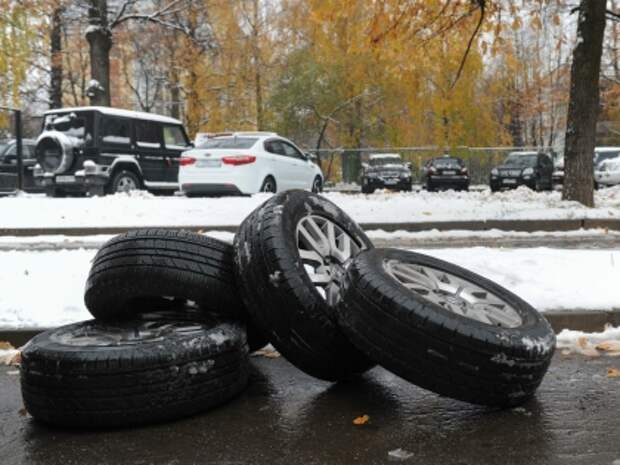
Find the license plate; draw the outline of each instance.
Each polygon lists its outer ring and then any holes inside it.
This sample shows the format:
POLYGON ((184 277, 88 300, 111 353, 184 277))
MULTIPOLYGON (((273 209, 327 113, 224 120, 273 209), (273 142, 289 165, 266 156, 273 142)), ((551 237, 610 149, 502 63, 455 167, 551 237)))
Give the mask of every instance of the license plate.
POLYGON ((74 183, 76 178, 74 177, 76 176, 56 176, 55 180, 56 180, 57 183, 74 183))
POLYGON ((456 173, 456 171, 450 170, 446 171, 443 171, 443 174, 446 175, 455 175, 456 173))
POLYGON ((514 179, 504 179, 503 182, 505 184, 516 184, 517 181, 514 179))
POLYGON ((210 159, 208 160, 198 160, 196 164, 197 169, 198 168, 207 168, 220 167, 221 165, 221 161, 219 160, 210 159))
POLYGON ((392 185, 399 183, 397 179, 387 179, 386 181, 385 179, 385 184, 392 185))

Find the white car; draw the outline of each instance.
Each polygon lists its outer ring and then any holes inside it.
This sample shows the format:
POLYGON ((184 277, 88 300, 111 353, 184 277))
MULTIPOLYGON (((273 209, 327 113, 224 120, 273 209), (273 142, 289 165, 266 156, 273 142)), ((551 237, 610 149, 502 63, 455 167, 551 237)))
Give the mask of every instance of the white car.
POLYGON ((602 161, 596 167, 594 175, 596 183, 600 186, 611 186, 620 184, 620 157, 618 158, 613 158, 602 161))
POLYGON ((210 138, 203 144, 193 149, 184 152, 180 160, 179 177, 180 190, 188 196, 205 195, 228 195, 251 194, 259 192, 277 192, 293 189, 304 189, 319 193, 322 189, 324 177, 319 166, 292 142, 274 133, 260 132, 237 132, 227 135, 210 138))

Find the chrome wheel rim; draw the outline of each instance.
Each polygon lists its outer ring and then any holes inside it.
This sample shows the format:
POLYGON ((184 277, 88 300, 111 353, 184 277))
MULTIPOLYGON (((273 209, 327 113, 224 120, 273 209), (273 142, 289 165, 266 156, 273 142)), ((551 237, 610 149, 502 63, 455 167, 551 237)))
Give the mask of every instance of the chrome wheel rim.
POLYGON ((487 324, 504 328, 516 328, 523 324, 522 318, 514 308, 498 296, 479 286, 453 274, 434 268, 422 265, 403 262, 399 260, 392 259, 384 261, 383 265, 386 272, 399 283, 429 301, 455 314, 487 324))
POLYGON ((137 189, 137 187, 136 183, 134 179, 128 176, 123 176, 118 180, 117 187, 117 192, 126 192, 137 189))
POLYGON ((297 225, 296 236, 298 251, 305 270, 316 289, 329 305, 335 305, 340 300, 340 285, 343 276, 351 260, 363 248, 343 229, 337 224, 327 218, 315 215, 309 215, 302 218, 297 225))

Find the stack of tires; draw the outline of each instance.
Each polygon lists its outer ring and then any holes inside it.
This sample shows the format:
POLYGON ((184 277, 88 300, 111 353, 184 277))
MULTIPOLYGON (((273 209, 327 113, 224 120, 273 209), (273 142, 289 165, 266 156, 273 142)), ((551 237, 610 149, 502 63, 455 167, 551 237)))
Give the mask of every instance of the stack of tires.
POLYGON ((86 287, 85 302, 95 319, 42 333, 29 342, 22 352, 21 382, 25 406, 34 418, 48 423, 74 427, 116 427, 162 421, 194 414, 224 403, 242 392, 248 383, 249 353, 270 343, 296 367, 317 378, 334 381, 352 378, 378 364, 411 382, 445 396, 478 404, 505 407, 521 404, 533 395, 548 367, 555 348, 555 336, 546 320, 526 302, 497 284, 450 263, 408 251, 374 248, 364 233, 343 211, 322 197, 303 191, 289 191, 273 196, 243 221, 232 245, 186 231, 141 230, 117 236, 102 247, 94 259, 86 287))

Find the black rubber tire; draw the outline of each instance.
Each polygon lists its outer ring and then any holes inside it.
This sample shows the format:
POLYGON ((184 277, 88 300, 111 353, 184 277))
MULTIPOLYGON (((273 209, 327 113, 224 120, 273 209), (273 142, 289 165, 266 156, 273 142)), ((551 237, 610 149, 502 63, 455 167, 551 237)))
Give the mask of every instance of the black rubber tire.
POLYGON ((450 263, 424 255, 396 249, 373 249, 359 254, 348 269, 342 284, 342 299, 337 309, 341 327, 353 343, 375 361, 406 380, 442 395, 477 404, 506 407, 521 404, 533 395, 547 370, 555 349, 555 335, 547 321, 533 308, 517 296, 489 280, 450 263), (396 281, 384 268, 383 262, 390 259, 397 259, 403 262, 423 265, 445 271, 474 283, 500 297, 517 311, 523 320, 523 325, 516 328, 501 328, 455 314, 428 300, 396 281))
POLYGON ((316 176, 313 182, 312 186, 311 191, 316 194, 320 194, 322 192, 323 188, 322 181, 320 176, 316 176))
MULTIPOLYGON (((238 292, 233 269, 233 249, 230 244, 195 233, 179 230, 146 229, 133 231, 116 236, 105 244, 95 256, 86 284, 85 305, 96 319, 111 320, 130 317, 143 311, 150 311, 153 307, 153 299, 165 297, 193 301, 205 311, 248 322, 248 314, 238 292)), ((254 327, 248 327, 248 337, 252 351, 263 347, 267 342, 254 327)))
POLYGON ((272 176, 267 176, 263 182, 260 189, 260 192, 271 193, 276 193, 277 191, 277 184, 275 180, 272 176), (268 188, 268 182, 269 184, 270 182, 273 187, 272 189, 267 190, 268 188))
POLYGON ((283 356, 303 371, 320 379, 331 380, 345 379, 370 368, 373 364, 347 340, 338 327, 334 310, 317 291, 304 268, 297 249, 296 232, 298 221, 309 213, 329 218, 350 234, 361 247, 371 248, 372 244, 357 224, 336 206, 322 197, 305 191, 291 190, 276 195, 259 207, 241 224, 235 237, 235 269, 244 301, 252 319, 259 329, 283 356))
POLYGON ((240 325, 230 322, 209 321, 186 311, 178 315, 149 315, 139 319, 108 324, 91 320, 62 327, 42 333, 33 338, 22 351, 21 374, 21 387, 25 407, 35 419, 45 423, 67 427, 93 429, 131 426, 157 422, 189 416, 217 406, 238 395, 247 385, 249 368, 248 351, 245 332, 240 325), (96 336, 105 337, 112 341, 104 345, 94 345, 93 340, 96 336), (119 343, 116 339, 125 337, 126 342, 119 343))
POLYGON ((132 179, 136 186, 136 190, 141 190, 143 187, 143 183, 140 177, 132 171, 121 169, 114 174, 108 184, 107 192, 110 194, 121 192, 123 192, 118 190, 118 184, 123 177, 127 177, 132 179))

